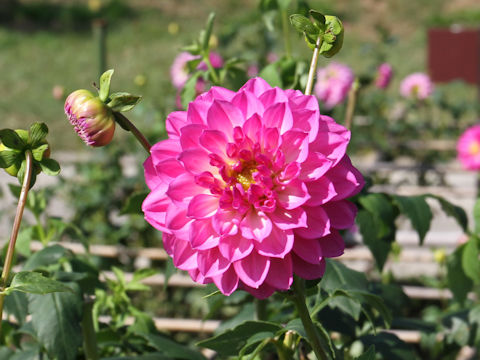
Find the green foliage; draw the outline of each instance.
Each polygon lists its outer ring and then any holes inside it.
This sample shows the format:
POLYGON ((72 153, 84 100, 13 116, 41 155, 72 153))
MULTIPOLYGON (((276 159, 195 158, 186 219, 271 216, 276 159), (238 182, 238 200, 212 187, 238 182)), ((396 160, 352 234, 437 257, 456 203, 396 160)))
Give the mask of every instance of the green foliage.
POLYGON ((68 291, 72 292, 73 290, 64 284, 60 282, 46 277, 41 274, 36 272, 23 271, 15 274, 11 283, 5 290, 6 295, 10 295, 13 291, 18 291, 26 293, 38 294, 42 294, 42 295, 55 292, 64 292, 68 291))

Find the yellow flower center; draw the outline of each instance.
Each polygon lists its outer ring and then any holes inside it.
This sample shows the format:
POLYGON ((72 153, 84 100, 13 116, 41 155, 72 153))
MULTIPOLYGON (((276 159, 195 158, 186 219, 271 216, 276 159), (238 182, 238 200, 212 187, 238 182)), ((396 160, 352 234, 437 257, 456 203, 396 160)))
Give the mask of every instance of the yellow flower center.
POLYGON ((238 183, 240 183, 245 190, 248 190, 251 184, 256 182, 253 178, 253 173, 257 172, 257 170, 254 162, 248 162, 243 164, 243 168, 241 172, 237 173, 235 176, 238 183))
POLYGON ((470 155, 475 156, 473 155, 478 155, 480 152, 480 146, 479 142, 475 141, 473 141, 469 146, 469 151, 470 155))

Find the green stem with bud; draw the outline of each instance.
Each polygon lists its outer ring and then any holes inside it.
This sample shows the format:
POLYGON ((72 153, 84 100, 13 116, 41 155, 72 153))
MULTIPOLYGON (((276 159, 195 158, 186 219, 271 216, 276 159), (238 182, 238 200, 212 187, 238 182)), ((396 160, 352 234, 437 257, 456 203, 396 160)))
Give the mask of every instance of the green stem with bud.
POLYGON ((315 327, 312 320, 308 309, 306 304, 304 280, 299 278, 295 276, 292 287, 293 289, 293 294, 291 299, 294 304, 296 308, 305 330, 309 342, 318 360, 328 360, 327 356, 321 344, 317 329, 315 327))
POLYGON ((1 320, 3 316, 3 310, 5 294, 4 293, 9 277, 14 255, 16 241, 21 223, 30 185, 33 169, 33 156, 31 151, 27 150, 25 153, 26 160, 25 173, 19 198, 11 235, 7 250, 6 256, 0 280, 0 331, 1 329, 1 320))
POLYGON ((315 76, 320 50, 321 45, 323 40, 323 36, 321 35, 317 38, 311 61, 308 76, 307 82, 305 90, 305 95, 310 95, 312 94, 313 84, 315 76))
POLYGON ((128 131, 132 132, 132 133, 137 139, 149 155, 150 155, 151 144, 150 146, 150 144, 144 135, 135 126, 131 121, 122 114, 119 112, 113 112, 115 119, 120 125, 123 128, 128 131))
POLYGON ((351 130, 353 121, 354 112, 356 104, 357 96, 359 88, 358 80, 355 80, 350 89, 348 95, 347 106, 345 118, 345 127, 349 130, 351 130))
POLYGON ((211 63, 210 61, 209 52, 205 52, 203 56, 203 60, 207 66, 208 69, 211 77, 211 79, 214 85, 221 85, 220 82, 219 77, 215 69, 211 63))

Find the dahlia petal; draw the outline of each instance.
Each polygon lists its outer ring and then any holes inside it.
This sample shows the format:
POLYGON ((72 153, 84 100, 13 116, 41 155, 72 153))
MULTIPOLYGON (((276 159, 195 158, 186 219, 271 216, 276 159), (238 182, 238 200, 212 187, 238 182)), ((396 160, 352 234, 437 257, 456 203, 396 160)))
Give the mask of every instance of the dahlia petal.
POLYGON ((316 238, 314 239, 307 239, 297 236, 293 247, 293 251, 298 257, 307 262, 311 264, 318 264, 324 256, 320 243, 321 240, 316 238))
POLYGON ((310 195, 307 191, 307 186, 301 181, 297 179, 293 179, 283 190, 277 190, 278 202, 284 208, 290 210, 298 207, 303 205, 310 199, 310 195))
POLYGON ((270 266, 268 274, 264 282, 276 289, 284 290, 288 290, 292 284, 293 280, 293 267, 290 255, 286 255, 284 259, 280 259, 270 258, 270 266))
POLYGON ((168 229, 173 230, 179 230, 186 226, 186 225, 192 221, 192 220, 187 217, 187 209, 170 203, 167 209, 166 214, 165 222, 168 229))
POLYGON ((191 223, 189 230, 189 240, 192 248, 196 250, 207 250, 217 246, 219 243, 219 237, 212 228, 210 220, 198 220, 191 223))
POLYGON ((304 162, 308 155, 309 150, 308 145, 308 134, 304 132, 294 130, 290 130, 282 135, 282 144, 280 148, 285 155, 285 159, 286 163, 295 162, 304 162))
POLYGON ((244 258, 250 254, 254 248, 253 240, 245 238, 239 235, 232 236, 225 236, 220 239, 218 247, 219 250, 225 258, 227 258, 230 262, 234 262, 240 260, 244 258))
POLYGON ((176 267, 182 270, 190 270, 198 268, 197 259, 197 252, 192 249, 188 241, 183 240, 176 238, 173 251, 173 262, 176 267))
POLYGON ((229 261, 221 255, 217 248, 213 248, 208 250, 203 251, 199 251, 197 257, 198 268, 202 274, 206 277, 214 277, 220 275, 226 271, 229 267, 231 265, 229 261))
POLYGON ((180 139, 180 143, 183 150, 200 147, 199 139, 206 126, 202 124, 189 124, 181 129, 180 139))
POLYGON ((271 296, 277 289, 273 287, 266 283, 264 283, 259 286, 259 288, 254 288, 247 286, 244 284, 239 284, 242 286, 238 286, 243 290, 244 290, 248 292, 255 297, 259 299, 265 299, 271 296))
POLYGON ((282 230, 286 230, 298 228, 307 226, 307 216, 305 211, 300 207, 294 209, 288 210, 278 207, 277 207, 274 212, 270 213, 269 216, 272 221, 278 228, 282 230))
POLYGON ((260 78, 256 77, 258 78, 251 79, 246 82, 240 89, 239 92, 246 91, 252 92, 257 98, 261 96, 262 94, 268 90, 272 89, 272 88, 264 79, 260 78))
POLYGON ((144 169, 144 175, 146 183, 150 190, 152 190, 158 186, 162 181, 156 176, 157 174, 156 170, 154 166, 152 157, 150 156, 144 161, 143 165, 144 169))
POLYGON ((164 232, 162 235, 162 240, 164 249, 170 257, 173 257, 173 250, 175 245, 175 241, 176 239, 174 235, 167 233, 164 232))
POLYGON ((332 181, 325 176, 315 180, 317 181, 307 182, 306 185, 311 198, 307 201, 306 205, 311 206, 316 206, 324 204, 334 198, 338 194, 332 181))
POLYGON ((344 241, 339 232, 333 229, 332 228, 332 233, 320 239, 319 240, 319 244, 322 250, 323 257, 336 257, 340 256, 344 253, 345 245, 344 241))
POLYGON ((265 151, 269 152, 273 152, 277 149, 279 142, 279 137, 280 139, 279 133, 277 128, 268 128, 264 130, 263 139, 263 146, 265 151))
POLYGON ((339 201, 335 201, 329 202, 322 206, 325 211, 330 219, 332 227, 336 229, 347 229, 352 227, 354 223, 357 211, 357 207, 349 201, 345 200, 341 200, 339 201))
POLYGON ((328 235, 330 232, 330 220, 326 212, 320 206, 316 207, 309 207, 305 206, 304 209, 307 214, 307 228, 299 228, 294 230, 296 235, 298 235, 307 239, 313 239, 322 237, 328 235))
POLYGON ((193 281, 194 281, 201 284, 207 284, 212 282, 212 280, 211 279, 206 277, 197 269, 191 269, 193 270, 188 270, 188 272, 193 281))
POLYGON ((212 277, 215 284, 222 293, 227 296, 231 295, 237 288, 239 283, 239 279, 232 265, 225 272, 218 276, 212 277))
POLYGON ((281 230, 277 227, 273 227, 271 234, 260 243, 255 243, 255 247, 259 254, 261 255, 279 258, 284 258, 286 254, 290 252, 293 246, 294 240, 294 236, 292 231, 290 230, 285 231, 281 230))
POLYGON ((247 119, 243 126, 243 130, 245 135, 249 138, 252 139, 256 139, 259 132, 262 128, 262 122, 260 117, 256 114, 253 115, 253 116, 247 119))
POLYGON ((316 139, 318 132, 319 126, 319 122, 320 114, 318 110, 309 110, 304 108, 292 110, 294 118, 294 124, 293 128, 299 130, 308 134, 308 138, 310 143, 316 139))
POLYGON ((333 165, 333 161, 328 159, 326 156, 321 153, 317 152, 310 152, 306 160, 302 164, 300 173, 299 178, 304 181, 310 181, 317 180, 325 174, 333 165))
POLYGON ((213 227, 218 234, 223 235, 235 235, 238 231, 238 227, 241 221, 239 214, 236 211, 224 210, 219 209, 212 218, 212 223, 213 227))
POLYGON ((212 103, 207 101, 203 101, 197 98, 197 100, 193 102, 189 103, 187 111, 187 116, 189 124, 202 124, 207 125, 207 114, 211 104, 212 103))
POLYGON ((304 261, 298 257, 294 253, 292 255, 293 272, 300 277, 307 280, 314 280, 318 279, 322 277, 325 271, 326 264, 324 258, 317 264, 312 264, 304 261))
POLYGON ((363 189, 364 181, 362 174, 352 165, 348 156, 344 156, 341 161, 326 174, 326 175, 331 181, 337 193, 337 195, 331 199, 334 201, 341 200, 355 195, 363 189))
POLYGON ((181 202, 187 201, 196 195, 204 192, 206 189, 198 185, 195 182, 194 176, 189 173, 184 173, 171 181, 165 194, 173 200, 181 202))
POLYGON ((218 169, 210 164, 210 158, 205 150, 198 148, 192 148, 181 152, 177 159, 184 164, 186 170, 196 175, 207 171, 213 174, 218 174, 218 169))
POLYGON ((227 140, 225 136, 222 132, 215 130, 206 130, 200 135, 199 140, 200 144, 207 150, 211 152, 221 156, 222 158, 226 158, 226 154, 227 140))
POLYGON ((275 103, 266 109, 263 115, 263 125, 268 128, 275 128, 280 129, 280 134, 283 134, 292 128, 293 124, 293 116, 291 111, 289 108, 287 103, 284 102, 280 103, 275 103))
POLYGON ((215 100, 208 111, 207 116, 207 121, 210 128, 214 130, 218 130, 224 133, 230 140, 233 133, 233 128, 237 126, 241 126, 244 122, 244 117, 240 110, 229 102, 219 100, 215 100))
POLYGON ((277 87, 266 90, 259 98, 259 99, 263 104, 266 110, 268 107, 281 103, 288 103, 288 98, 285 94, 283 90, 277 87))
POLYGON ((155 165, 162 161, 166 159, 173 158, 177 157, 181 150, 180 143, 176 140, 170 139, 166 139, 155 144, 151 147, 150 151, 153 162, 155 165))
POLYGON ((188 206, 187 216, 191 218, 198 219, 204 219, 213 216, 218 209, 219 205, 219 200, 218 196, 211 195, 207 194, 199 194, 194 196, 190 202, 188 206))
POLYGON ((236 93, 228 89, 222 87, 216 86, 214 86, 210 88, 210 89, 205 95, 204 93, 205 98, 210 100, 213 101, 214 99, 226 101, 231 102, 236 93))
POLYGON ((260 255, 253 251, 250 255, 245 258, 235 262, 233 264, 235 271, 241 280, 244 284, 253 288, 258 288, 264 281, 267 275, 269 269, 270 263, 270 259, 266 257, 260 255))
POLYGON ((162 161, 155 165, 157 175, 157 179, 163 183, 168 183, 185 172, 185 169, 179 161, 173 158, 171 158, 162 161))
POLYGON ((240 228, 243 236, 250 239, 254 239, 260 242, 270 235, 272 228, 272 223, 270 219, 266 215, 259 211, 250 210, 246 215, 240 224, 240 228))
POLYGON ((187 113, 184 111, 176 111, 171 113, 167 116, 166 123, 166 130, 168 135, 170 139, 177 139, 180 135, 180 129, 185 126, 187 125, 187 113))
POLYGON ((245 119, 249 119, 251 117, 255 114, 261 116, 264 111, 264 106, 252 92, 247 91, 243 91, 237 93, 232 100, 232 104, 241 110, 245 119))
POLYGON ((142 211, 144 212, 145 218, 148 222, 158 230, 166 232, 170 232, 166 226, 165 222, 166 216, 166 212, 171 202, 169 198, 165 196, 165 192, 168 186, 165 185, 161 185, 153 190, 145 199, 142 204, 142 211))

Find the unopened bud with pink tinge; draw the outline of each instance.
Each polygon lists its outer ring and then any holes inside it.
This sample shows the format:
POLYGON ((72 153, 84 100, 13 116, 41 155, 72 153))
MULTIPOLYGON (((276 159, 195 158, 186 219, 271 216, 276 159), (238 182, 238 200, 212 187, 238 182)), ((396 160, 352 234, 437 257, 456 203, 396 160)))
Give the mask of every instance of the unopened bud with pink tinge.
POLYGON ((98 147, 106 145, 112 140, 115 129, 115 121, 112 109, 89 91, 81 89, 73 92, 67 97, 64 108, 70 122, 81 139, 89 146, 98 147))

